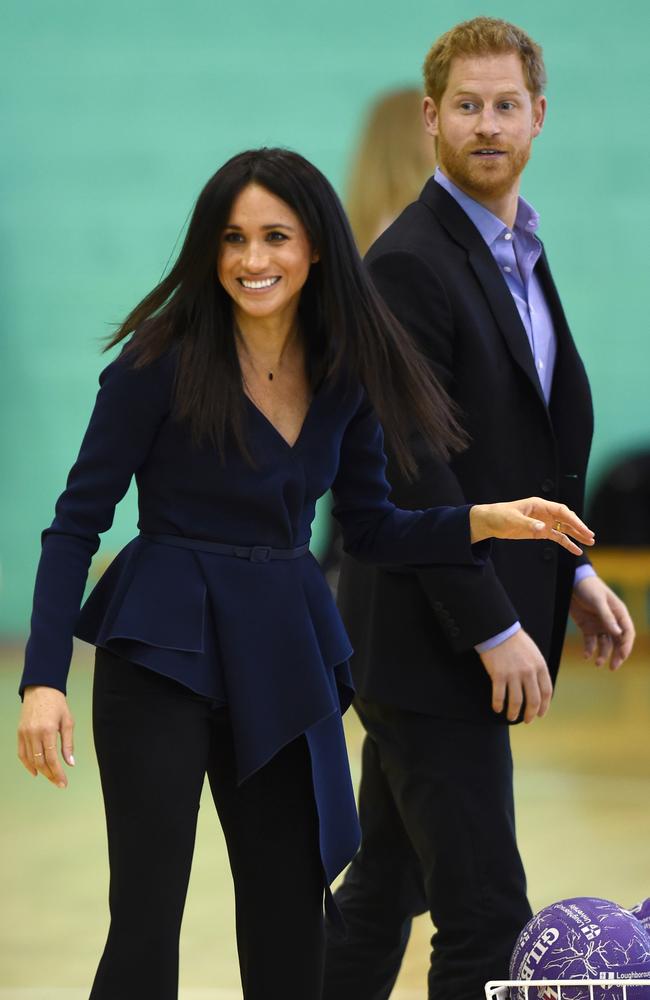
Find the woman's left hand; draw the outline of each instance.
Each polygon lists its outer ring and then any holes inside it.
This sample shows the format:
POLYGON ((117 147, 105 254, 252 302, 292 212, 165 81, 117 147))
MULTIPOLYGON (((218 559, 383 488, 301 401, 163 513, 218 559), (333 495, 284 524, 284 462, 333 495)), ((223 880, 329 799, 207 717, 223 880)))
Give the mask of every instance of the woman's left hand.
POLYGON ((575 555, 581 555, 582 551, 572 538, 586 545, 594 545, 594 533, 565 505, 535 497, 515 501, 474 505, 470 511, 471 543, 491 537, 505 539, 548 539, 560 545, 575 555))

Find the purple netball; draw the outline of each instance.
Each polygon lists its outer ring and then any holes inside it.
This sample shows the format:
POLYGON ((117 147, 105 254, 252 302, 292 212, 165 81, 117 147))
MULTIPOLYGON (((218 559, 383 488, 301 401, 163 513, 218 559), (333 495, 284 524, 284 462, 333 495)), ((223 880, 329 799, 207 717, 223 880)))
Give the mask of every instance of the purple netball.
MULTIPOLYGON (((531 919, 519 936, 511 958, 510 975, 513 980, 549 980, 549 987, 534 988, 511 987, 511 997, 520 1000, 557 1000, 558 992, 552 981, 567 979, 589 979, 638 978, 648 981, 648 986, 627 986, 627 1000, 650 1000, 650 934, 632 913, 607 900, 588 897, 563 900, 543 909, 531 919)), ((593 1000, 624 1000, 621 987, 594 987, 593 1000)), ((562 987, 561 1000, 590 1000, 589 988, 585 986, 562 987)))
POLYGON ((650 898, 648 898, 643 901, 629 908, 628 910, 644 927, 650 936, 650 898))

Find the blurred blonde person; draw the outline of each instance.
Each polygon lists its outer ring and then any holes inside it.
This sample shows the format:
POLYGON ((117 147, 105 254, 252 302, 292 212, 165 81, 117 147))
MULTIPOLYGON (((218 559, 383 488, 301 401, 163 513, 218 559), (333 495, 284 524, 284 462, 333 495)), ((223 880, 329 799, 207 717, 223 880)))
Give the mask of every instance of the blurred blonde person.
POLYGON ((415 87, 391 91, 379 97, 371 106, 367 114, 365 125, 352 161, 346 192, 346 208, 359 249, 362 255, 408 204, 417 198, 426 181, 435 169, 435 156, 434 145, 424 128, 422 113, 423 94, 415 87))

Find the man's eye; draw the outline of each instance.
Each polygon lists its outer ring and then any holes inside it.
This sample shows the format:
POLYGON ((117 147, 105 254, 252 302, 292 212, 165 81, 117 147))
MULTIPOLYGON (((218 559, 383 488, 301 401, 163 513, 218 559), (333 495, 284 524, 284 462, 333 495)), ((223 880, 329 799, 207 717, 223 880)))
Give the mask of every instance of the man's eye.
POLYGON ((468 101, 465 101, 460 103, 460 109, 464 111, 472 111, 476 109, 476 105, 472 102, 468 101))
POLYGON ((515 106, 513 102, 507 101, 502 101, 499 106, 502 110, 506 110, 507 111, 512 110, 515 106))

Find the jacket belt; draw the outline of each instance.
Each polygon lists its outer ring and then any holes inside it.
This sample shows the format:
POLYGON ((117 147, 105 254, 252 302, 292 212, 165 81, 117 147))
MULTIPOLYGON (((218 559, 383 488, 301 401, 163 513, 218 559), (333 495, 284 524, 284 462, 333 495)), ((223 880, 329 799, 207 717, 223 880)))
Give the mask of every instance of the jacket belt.
POLYGON ((176 547, 246 559, 252 562, 263 563, 273 560, 284 560, 300 558, 310 552, 308 543, 292 549, 281 549, 268 546, 245 546, 222 543, 176 535, 152 534, 140 532, 140 537, 155 543, 170 545, 176 547))

